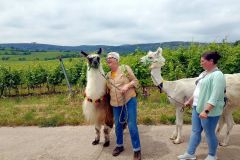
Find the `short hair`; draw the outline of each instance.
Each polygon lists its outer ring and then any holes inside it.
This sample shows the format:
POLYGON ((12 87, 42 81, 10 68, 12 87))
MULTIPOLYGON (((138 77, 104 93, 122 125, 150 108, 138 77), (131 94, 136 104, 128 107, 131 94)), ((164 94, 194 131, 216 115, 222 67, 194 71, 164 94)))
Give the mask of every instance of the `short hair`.
POLYGON ((221 56, 217 51, 208 51, 204 53, 203 54, 201 57, 209 61, 210 60, 212 59, 214 64, 217 64, 218 60, 222 57, 221 56))
POLYGON ((119 53, 115 52, 110 52, 109 54, 108 52, 107 58, 114 58, 119 62, 120 61, 120 57, 119 53))

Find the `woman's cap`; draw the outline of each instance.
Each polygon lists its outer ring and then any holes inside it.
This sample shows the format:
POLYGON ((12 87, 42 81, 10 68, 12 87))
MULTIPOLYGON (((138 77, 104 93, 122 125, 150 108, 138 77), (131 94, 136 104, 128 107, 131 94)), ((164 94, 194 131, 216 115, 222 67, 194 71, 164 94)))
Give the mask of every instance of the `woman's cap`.
POLYGON ((115 52, 110 52, 109 54, 108 52, 107 58, 115 58, 119 63, 120 58, 119 53, 115 52))

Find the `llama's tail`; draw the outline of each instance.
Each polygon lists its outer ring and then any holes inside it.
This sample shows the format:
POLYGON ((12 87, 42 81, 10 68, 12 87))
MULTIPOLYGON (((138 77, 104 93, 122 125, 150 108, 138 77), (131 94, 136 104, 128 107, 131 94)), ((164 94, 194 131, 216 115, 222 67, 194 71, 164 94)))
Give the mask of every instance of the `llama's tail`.
POLYGON ((110 104, 110 97, 111 96, 107 95, 105 100, 106 104, 105 102, 106 113, 105 124, 111 128, 113 128, 114 121, 113 118, 113 109, 111 105, 110 104))

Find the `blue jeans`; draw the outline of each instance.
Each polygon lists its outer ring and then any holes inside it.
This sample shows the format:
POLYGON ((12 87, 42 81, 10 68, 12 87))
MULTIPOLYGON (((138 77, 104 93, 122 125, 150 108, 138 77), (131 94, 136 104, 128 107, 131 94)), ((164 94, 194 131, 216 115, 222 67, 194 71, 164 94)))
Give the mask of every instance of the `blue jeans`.
POLYGON ((199 113, 197 113, 196 108, 196 106, 194 106, 192 112, 192 131, 189 142, 187 152, 192 155, 195 154, 196 149, 200 143, 201 141, 201 134, 204 129, 204 131, 206 136, 206 140, 208 145, 208 155, 215 156, 216 154, 218 143, 217 137, 215 131, 218 121, 220 116, 210 117, 206 118, 208 119, 203 119, 199 118, 199 113))
POLYGON ((127 122, 130 134, 133 150, 133 151, 137 151, 141 150, 140 143, 139 135, 138 131, 137 122, 137 101, 136 97, 132 97, 127 103, 125 108, 124 106, 113 107, 114 118, 115 126, 116 141, 117 147, 123 146, 123 130, 122 123, 120 122, 124 122, 127 117, 127 122), (122 110, 122 115, 121 113, 122 110))

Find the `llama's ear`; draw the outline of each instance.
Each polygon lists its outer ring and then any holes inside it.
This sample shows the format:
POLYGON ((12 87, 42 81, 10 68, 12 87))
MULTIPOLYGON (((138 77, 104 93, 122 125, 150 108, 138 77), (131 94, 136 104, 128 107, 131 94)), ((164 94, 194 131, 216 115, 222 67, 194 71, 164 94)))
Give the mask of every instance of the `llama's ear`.
POLYGON ((81 55, 82 54, 86 57, 89 55, 83 51, 81 51, 81 55))
POLYGON ((97 53, 98 54, 100 55, 102 52, 102 48, 99 48, 99 49, 97 53))
POLYGON ((157 54, 160 55, 162 54, 162 48, 160 46, 157 50, 157 54))

